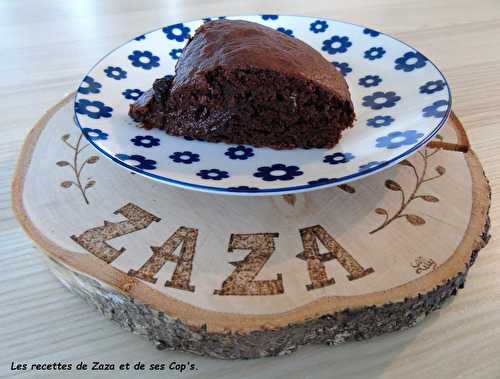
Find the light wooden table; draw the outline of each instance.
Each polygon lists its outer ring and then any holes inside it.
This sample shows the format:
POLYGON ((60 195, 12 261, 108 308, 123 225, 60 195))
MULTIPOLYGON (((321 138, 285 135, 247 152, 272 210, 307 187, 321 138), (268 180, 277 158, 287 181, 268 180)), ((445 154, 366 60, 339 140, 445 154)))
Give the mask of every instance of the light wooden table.
MULTIPOLYGON (((256 1, 232 0, 111 1, 89 0, 5 0, 0 2, 0 112, 2 119, 0 126, 0 375, 22 375, 10 369, 11 362, 73 362, 97 360, 111 362, 196 362, 199 369, 195 372, 205 378, 318 378, 322 377, 349 378, 500 378, 500 245, 498 241, 500 214, 498 199, 500 191, 500 52, 500 4, 498 0, 467 1, 437 0, 315 1, 293 0, 256 1), (367 341, 330 348, 319 346, 305 347, 289 357, 233 362, 200 358, 180 353, 156 351, 148 342, 119 328, 103 318, 91 307, 65 290, 50 274, 36 250, 17 224, 10 208, 10 184, 15 162, 24 137, 45 110, 75 88, 84 73, 99 58, 116 45, 143 32, 177 20, 186 20, 215 15, 234 15, 251 13, 302 14, 340 19, 380 29, 411 44, 428 56, 443 70, 451 85, 454 97, 454 110, 466 127, 473 147, 479 155, 492 185, 493 199, 491 211, 493 237, 469 274, 466 288, 444 308, 413 329, 367 341)), ((193 373, 167 372, 157 375, 190 377, 193 373)), ((81 376, 94 377, 97 373, 89 371, 81 376)), ((38 375, 29 371, 23 375, 38 375)))

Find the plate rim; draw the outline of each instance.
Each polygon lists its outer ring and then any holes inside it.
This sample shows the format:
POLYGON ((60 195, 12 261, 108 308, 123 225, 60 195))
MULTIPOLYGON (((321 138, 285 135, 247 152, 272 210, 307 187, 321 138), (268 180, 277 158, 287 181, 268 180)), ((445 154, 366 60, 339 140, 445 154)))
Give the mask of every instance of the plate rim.
MULTIPOLYGON (((395 40, 422 55, 437 71, 441 76, 445 84, 448 95, 448 105, 444 115, 439 122, 427 136, 417 143, 397 156, 365 170, 360 171, 342 177, 329 183, 320 183, 278 188, 251 190, 230 190, 226 187, 215 187, 185 182, 149 172, 130 165, 120 160, 103 149, 84 133, 76 111, 77 98, 79 94, 78 90, 82 85, 85 79, 100 63, 117 50, 134 41, 137 36, 128 40, 111 50, 99 59, 84 75, 75 92, 73 102, 73 120, 88 142, 101 154, 123 168, 159 182, 177 187, 201 192, 232 196, 263 196, 282 195, 306 192, 334 187, 366 177, 394 166, 401 161, 410 156, 432 139, 445 124, 450 116, 452 105, 452 95, 448 80, 436 64, 417 49, 405 42, 391 35, 378 30, 372 29, 383 35, 395 40)), ((367 26, 341 20, 307 15, 291 15, 274 13, 279 17, 292 17, 324 20, 363 28, 368 28, 367 26)), ((170 23, 141 34, 146 35, 156 32, 167 26, 203 20, 203 17, 189 20, 170 23)), ((263 16, 257 13, 253 14, 227 15, 223 17, 241 17, 263 16)), ((221 17, 223 16, 207 16, 205 18, 221 17)))

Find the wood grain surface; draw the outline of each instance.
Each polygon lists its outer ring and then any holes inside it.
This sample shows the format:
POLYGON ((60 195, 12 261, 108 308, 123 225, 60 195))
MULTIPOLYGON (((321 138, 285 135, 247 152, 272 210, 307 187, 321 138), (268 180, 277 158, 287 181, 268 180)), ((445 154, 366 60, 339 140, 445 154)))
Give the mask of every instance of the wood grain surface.
MULTIPOLYGON (((197 374, 205 378, 327 377, 358 378, 408 378, 425 376, 429 378, 500 378, 500 265, 498 236, 500 175, 499 142, 500 86, 500 55, 497 48, 500 41, 500 3, 496 0, 472 1, 410 1, 392 0, 335 2, 331 1, 196 1, 30 1, 0 1, 0 28, 2 57, 0 61, 1 131, 0 148, 0 375, 38 375, 10 370, 11 362, 91 361, 146 362, 195 361, 199 370, 182 374, 173 371, 156 375, 187 377, 197 374), (332 348, 308 347, 289 357, 232 362, 198 358, 185 354, 153 350, 147 341, 123 331, 102 317, 84 302, 66 291, 49 273, 36 250, 17 224, 10 208, 10 183, 19 149, 27 133, 45 110, 75 88, 82 75, 98 58, 123 41, 143 32, 180 19, 188 20, 205 16, 243 13, 271 13, 317 15, 366 25, 386 32, 411 44, 428 56, 441 68, 448 79, 454 96, 454 110, 466 128, 471 144, 481 160, 492 187, 492 241, 482 252, 468 279, 465 290, 442 310, 411 330, 370 340, 332 348)), ((81 377, 94 377, 98 373, 84 372, 81 377)), ((63 375, 48 372, 44 375, 63 375)))
MULTIPOLYGON (((67 288, 84 298, 125 329, 148 338, 157 346, 218 358, 237 359, 290 354, 303 344, 335 345, 368 338, 411 327, 439 308, 462 287, 469 268, 489 239, 490 189, 482 168, 471 148, 466 152, 426 148, 384 172, 339 187, 292 195, 268 197, 236 197, 202 193, 162 185, 121 169, 109 160, 100 160, 72 124, 74 92, 49 110, 30 132, 22 148, 12 186, 12 201, 16 217, 27 234, 48 258, 54 273, 67 288), (36 196, 40 188, 44 189, 44 196, 36 196)), ((453 113, 434 141, 445 146, 467 146, 465 131, 453 113)))

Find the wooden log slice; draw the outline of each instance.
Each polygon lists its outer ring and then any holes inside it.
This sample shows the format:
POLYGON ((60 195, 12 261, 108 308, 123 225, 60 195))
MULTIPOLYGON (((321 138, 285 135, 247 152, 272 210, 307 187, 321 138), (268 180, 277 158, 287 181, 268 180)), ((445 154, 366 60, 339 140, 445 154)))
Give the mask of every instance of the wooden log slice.
POLYGON ((72 122, 72 98, 71 94, 44 115, 27 138, 20 157, 13 185, 13 204, 17 217, 27 233, 48 258, 49 265, 63 284, 92 303, 105 315, 131 331, 151 339, 160 348, 170 348, 221 358, 252 358, 290 353, 300 345, 311 343, 335 344, 363 339, 412 326, 462 288, 469 268, 488 239, 489 186, 477 157, 469 148, 465 133, 456 117, 452 116, 438 138, 409 159, 379 174, 338 187, 295 195, 272 197, 228 197, 174 188, 130 173, 98 155, 87 143, 72 122))

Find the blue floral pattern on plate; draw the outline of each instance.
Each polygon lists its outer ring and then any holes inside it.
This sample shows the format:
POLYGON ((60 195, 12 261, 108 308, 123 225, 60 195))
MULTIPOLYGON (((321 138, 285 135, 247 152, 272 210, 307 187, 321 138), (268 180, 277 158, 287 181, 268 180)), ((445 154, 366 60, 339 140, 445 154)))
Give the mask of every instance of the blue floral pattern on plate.
POLYGON ((135 88, 137 89, 126 89, 126 90, 122 92, 122 95, 126 98, 124 99, 133 100, 137 100, 143 93, 143 91, 139 89, 135 88))
POLYGON ((121 68, 119 67, 108 66, 104 71, 107 77, 110 78, 117 80, 121 80, 127 78, 127 72, 121 68))
POLYGON ((335 153, 330 155, 326 155, 323 160, 323 162, 328 163, 334 165, 344 163, 346 163, 355 158, 351 153, 345 153, 337 152, 335 153))
POLYGON ((400 131, 392 132, 385 136, 377 138, 376 143, 376 147, 381 148, 393 149, 398 148, 405 145, 413 145, 424 135, 414 130, 410 130, 402 132, 400 131))
POLYGON ((258 192, 260 188, 256 187, 243 186, 239 186, 237 187, 230 187, 226 188, 230 191, 235 192, 240 192, 244 193, 249 192, 258 192))
POLYGON ((224 16, 219 16, 217 17, 211 17, 213 18, 207 17, 202 19, 203 23, 207 23, 211 21, 218 20, 222 20, 227 18, 224 16))
POLYGON ((133 66, 143 68, 141 69, 149 70, 155 67, 159 67, 160 63, 159 64, 160 57, 153 55, 153 53, 149 51, 144 51, 134 50, 131 55, 128 56, 128 58, 131 62, 133 66))
POLYGON ((152 170, 156 169, 156 165, 157 163, 155 160, 149 159, 141 155, 137 155, 135 154, 131 155, 125 154, 119 153, 121 154, 116 154, 116 158, 117 158, 138 169, 148 170, 152 170))
POLYGON ((168 40, 174 40, 178 42, 182 42, 187 39, 189 38, 190 28, 186 26, 182 23, 177 23, 179 24, 174 24, 163 28, 162 30, 165 34, 168 40))
POLYGON ((276 20, 280 17, 277 15, 263 15, 261 16, 263 20, 276 20))
POLYGON ((359 166, 358 171, 361 172, 370 171, 377 168, 383 166, 387 162, 383 161, 372 161, 365 164, 359 166))
POLYGON ((448 108, 449 106, 449 102, 445 100, 439 100, 435 102, 431 105, 424 108, 423 109, 423 117, 429 118, 427 117, 441 118, 445 116, 448 108))
POLYGON ((402 98, 393 91, 385 92, 377 91, 370 95, 364 96, 362 106, 369 107, 374 110, 378 110, 383 108, 387 108, 394 107, 399 100, 402 98))
POLYGON ((363 31, 363 33, 372 37, 376 37, 380 35, 380 32, 373 30, 369 28, 364 28, 363 31))
POLYGON ((314 33, 320 33, 325 32, 328 28, 328 24, 326 21, 322 20, 317 20, 310 24, 309 30, 313 32, 314 33))
POLYGON ((111 107, 107 106, 101 101, 92 101, 85 99, 80 99, 75 105, 75 109, 76 113, 80 114, 85 115, 93 119, 108 118, 112 117, 112 113, 113 109, 111 107))
POLYGON ((313 186, 324 185, 334 183, 338 180, 334 178, 320 178, 320 179, 309 181, 308 184, 313 186))
POLYGON ((384 116, 380 115, 378 115, 374 117, 367 120, 366 125, 374 128, 378 128, 390 125, 391 123, 395 121, 395 119, 389 115, 384 116))
POLYGON ((218 181, 224 179, 229 178, 229 173, 226 171, 221 170, 217 169, 204 169, 199 171, 196 175, 197 175, 203 179, 208 180, 216 180, 218 181))
POLYGON ((172 59, 177 60, 181 57, 183 49, 172 49, 169 54, 172 59))
POLYGON ((349 64, 344 62, 337 62, 335 61, 331 63, 341 72, 343 76, 347 76, 348 73, 352 72, 352 68, 348 66, 350 65, 349 64))
POLYGON ((278 27, 277 30, 278 31, 287 35, 291 37, 294 37, 293 32, 291 29, 284 28, 282 27, 278 27))
POLYGON ((235 147, 230 147, 225 153, 225 155, 234 160, 245 160, 249 158, 254 156, 253 148, 241 145, 239 145, 235 147))
POLYGON ((103 154, 111 158, 116 163, 145 176, 179 187, 203 191, 243 196, 269 195, 291 193, 339 185, 368 175, 390 166, 414 153, 434 136, 445 121, 451 109, 450 89, 445 79, 433 63, 413 48, 387 35, 371 29, 332 20, 304 17, 269 15, 227 17, 257 22, 306 42, 326 58, 347 80, 357 117, 356 125, 344 131, 340 145, 325 149, 276 150, 243 145, 205 142, 198 138, 172 136, 159 129, 141 129, 128 115, 129 106, 159 77, 171 78, 189 36, 208 19, 174 23, 137 37, 105 56, 84 76, 75 96, 74 117, 84 136, 103 154))
POLYGON ((382 81, 382 79, 377 75, 367 75, 359 79, 358 83, 359 85, 367 88, 370 87, 374 87, 379 85, 382 81))
POLYGON ((260 178, 265 181, 274 181, 279 180, 286 181, 293 180, 294 178, 303 174, 299 167, 295 166, 287 166, 283 164, 274 164, 271 166, 263 166, 258 168, 256 173, 253 175, 260 178))
POLYGON ((364 58, 368 59, 369 60, 374 60, 382 58, 386 52, 384 48, 382 47, 373 47, 364 52, 364 58))
POLYGON ((83 94, 91 94, 91 93, 95 94, 99 93, 102 86, 101 84, 95 81, 92 77, 88 76, 86 76, 82 82, 78 90, 78 93, 83 94))
POLYGON ((130 140, 136 146, 138 146, 148 148, 154 147, 160 145, 160 139, 149 135, 147 136, 136 136, 130 140))
POLYGON ((395 60, 395 70, 401 70, 405 72, 410 72, 416 69, 423 68, 426 64, 427 58, 421 54, 417 52, 408 52, 403 55, 395 60))
POLYGON ((193 153, 189 151, 185 151, 181 152, 175 152, 171 155, 169 157, 173 162, 177 163, 181 163, 188 164, 195 163, 200 161, 200 158, 199 154, 193 153))
POLYGON ((443 90, 446 86, 443 80, 437 80, 435 81, 429 81, 423 85, 419 88, 420 93, 425 94, 432 94, 439 91, 443 90))
POLYGON ((108 139, 108 134, 99 129, 83 128, 82 131, 86 138, 87 138, 94 141, 99 140, 104 140, 108 139))
POLYGON ((352 44, 350 41, 348 36, 338 36, 336 35, 327 40, 323 41, 323 45, 322 50, 327 52, 329 54, 333 55, 339 53, 345 53, 352 44))

